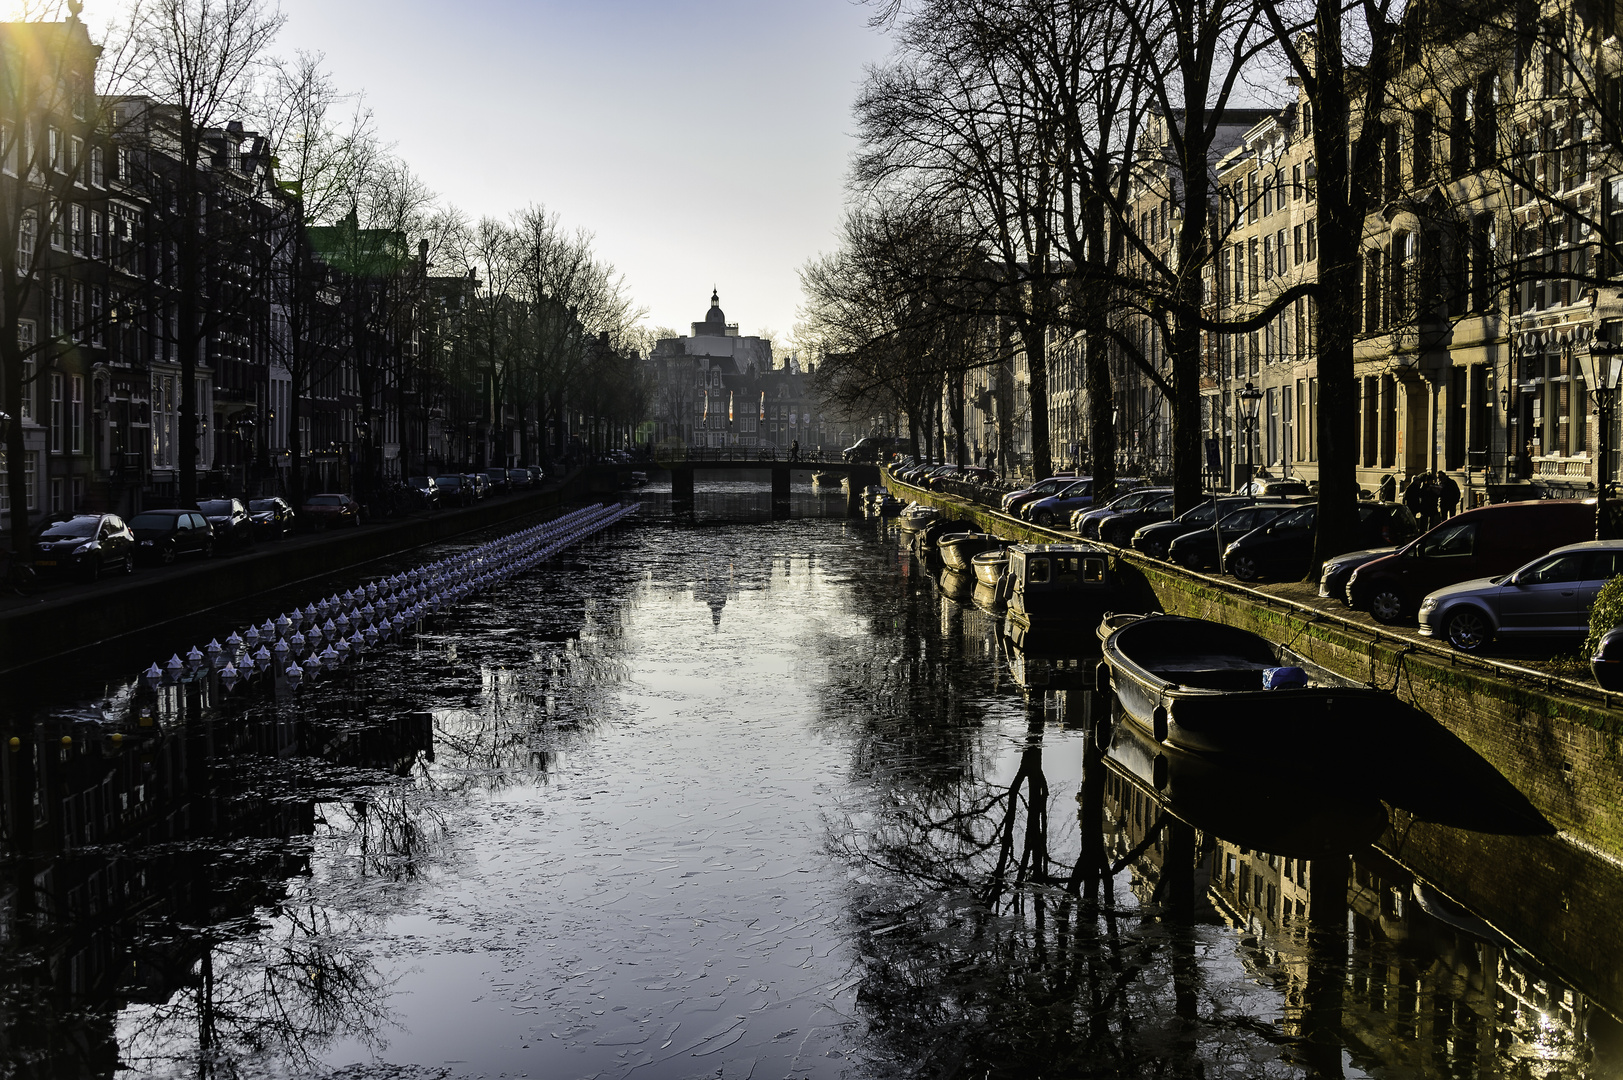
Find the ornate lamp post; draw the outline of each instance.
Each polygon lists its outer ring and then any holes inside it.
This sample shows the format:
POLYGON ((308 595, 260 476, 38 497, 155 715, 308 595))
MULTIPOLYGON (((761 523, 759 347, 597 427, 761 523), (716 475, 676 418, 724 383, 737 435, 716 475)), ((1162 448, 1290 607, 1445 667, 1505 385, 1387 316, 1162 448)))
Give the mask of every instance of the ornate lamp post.
POLYGON ((1247 490, 1254 477, 1254 452, 1253 447, 1260 402, 1264 393, 1248 381, 1236 394, 1238 401, 1246 452, 1246 486, 1247 490))
POLYGON ((1595 397, 1598 416, 1598 458, 1595 473, 1597 496, 1596 539, 1612 539, 1608 503, 1610 444, 1610 432, 1613 404, 1613 392, 1618 386, 1620 370, 1623 365, 1623 344, 1597 336, 1587 349, 1578 352, 1581 369, 1586 384, 1595 397))

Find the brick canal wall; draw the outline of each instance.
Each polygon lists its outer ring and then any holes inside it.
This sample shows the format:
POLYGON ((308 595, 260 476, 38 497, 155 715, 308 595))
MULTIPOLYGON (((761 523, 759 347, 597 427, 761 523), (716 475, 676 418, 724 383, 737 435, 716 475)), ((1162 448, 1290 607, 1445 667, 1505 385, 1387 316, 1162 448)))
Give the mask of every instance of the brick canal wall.
POLYGON ((243 554, 194 563, 181 572, 152 575, 141 573, 0 611, 0 675, 40 662, 282 588, 327 577, 376 560, 555 509, 570 501, 615 489, 588 472, 568 478, 561 486, 389 524, 327 533, 316 543, 262 544, 243 554))
MULTIPOLYGON (((1420 645, 1336 616, 1113 547, 1115 567, 1138 607, 1209 619, 1256 632, 1341 675, 1389 688, 1431 715, 1508 779, 1558 830, 1616 860, 1623 860, 1623 717, 1616 697, 1588 693, 1571 681, 1539 678, 1513 666, 1457 656, 1445 646, 1420 645)), ((1076 537, 1031 525, 987 508, 903 484, 886 475, 885 484, 900 498, 928 503, 1004 537, 1032 542, 1074 541, 1076 537)))

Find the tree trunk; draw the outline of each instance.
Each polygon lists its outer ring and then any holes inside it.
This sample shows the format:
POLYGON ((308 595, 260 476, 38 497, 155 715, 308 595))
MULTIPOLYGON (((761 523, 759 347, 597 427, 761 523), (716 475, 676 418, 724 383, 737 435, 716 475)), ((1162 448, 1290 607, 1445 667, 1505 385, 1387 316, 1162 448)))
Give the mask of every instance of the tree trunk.
POLYGON ((1084 340, 1086 389, 1089 406, 1089 435, 1095 505, 1114 496, 1116 477, 1115 473, 1116 435, 1114 424, 1114 400, 1107 341, 1103 334, 1089 332, 1084 340))
POLYGON ((1036 321, 1028 321, 1019 328, 1028 366, 1030 420, 1034 478, 1040 481, 1053 473, 1049 428, 1048 401, 1048 376, 1046 360, 1047 324, 1036 321))

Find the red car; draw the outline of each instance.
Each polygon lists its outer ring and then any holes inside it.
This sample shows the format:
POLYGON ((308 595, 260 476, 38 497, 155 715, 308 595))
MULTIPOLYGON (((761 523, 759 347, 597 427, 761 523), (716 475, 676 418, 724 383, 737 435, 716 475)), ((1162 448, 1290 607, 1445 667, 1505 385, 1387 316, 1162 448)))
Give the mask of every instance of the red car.
POLYGON ((307 497, 300 512, 309 526, 358 526, 360 522, 360 506, 345 494, 323 493, 307 497))

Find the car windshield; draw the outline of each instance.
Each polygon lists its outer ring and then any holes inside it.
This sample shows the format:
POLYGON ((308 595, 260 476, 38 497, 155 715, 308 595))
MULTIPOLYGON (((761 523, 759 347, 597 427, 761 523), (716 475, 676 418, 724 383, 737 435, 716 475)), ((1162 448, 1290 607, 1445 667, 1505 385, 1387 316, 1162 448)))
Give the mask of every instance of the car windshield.
POLYGON ((1118 498, 1109 505, 1109 509, 1119 511, 1136 509, 1142 506, 1150 496, 1144 493, 1132 493, 1118 498))
POLYGON ((230 500, 206 500, 198 503, 198 510, 205 515, 212 515, 216 516, 227 515, 232 512, 230 500))
POLYGON ((455 488, 461 486, 461 477, 457 476, 436 477, 436 483, 440 486, 455 488))
POLYGON ((1473 553, 1477 530, 1476 522, 1440 526, 1421 541, 1419 552, 1423 557, 1440 558, 1469 556, 1473 553))
POLYGON ((1060 496, 1074 496, 1087 495, 1091 487, 1091 481, 1073 481, 1056 493, 1060 496))
POLYGON ((1214 519, 1214 509, 1211 503, 1204 503, 1187 511, 1180 520, 1187 524, 1210 524, 1214 519))
POLYGON ((175 516, 163 514, 138 514, 129 523, 131 528, 136 530, 151 529, 149 530, 169 531, 174 528, 175 516))
POLYGON ((413 487, 426 488, 430 482, 430 478, 423 476, 414 476, 408 478, 408 485, 413 487))
POLYGON ((249 508, 253 511, 274 511, 278 509, 278 505, 276 499, 259 499, 250 501, 249 508))
POLYGON ((1175 502, 1175 495, 1168 493, 1158 496, 1148 509, 1156 511, 1170 510, 1174 508, 1175 502))
POLYGON ((316 495, 309 498, 308 504, 315 506, 342 506, 342 497, 337 495, 316 495))
POLYGON ((43 538, 66 538, 91 536, 95 534, 99 520, 95 517, 76 517, 68 520, 54 523, 46 527, 39 535, 43 538))

